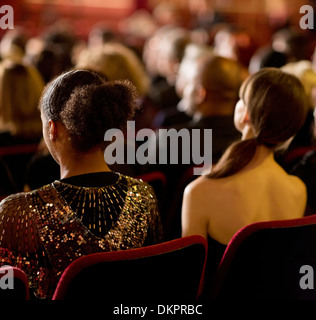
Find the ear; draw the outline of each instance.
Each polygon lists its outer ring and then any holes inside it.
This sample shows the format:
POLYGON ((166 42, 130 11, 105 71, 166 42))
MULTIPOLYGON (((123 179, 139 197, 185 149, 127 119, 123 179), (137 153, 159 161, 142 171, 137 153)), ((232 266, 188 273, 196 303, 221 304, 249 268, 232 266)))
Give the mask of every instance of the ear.
POLYGON ((196 89, 195 90, 195 102, 196 104, 200 104, 204 102, 206 98, 207 93, 205 87, 201 85, 197 85, 196 89))
POLYGON ((49 125, 49 137, 51 141, 55 141, 57 136, 57 126, 56 122, 52 121, 54 120, 50 120, 48 121, 49 125))
POLYGON ((251 123, 249 113, 247 108, 245 108, 243 115, 241 119, 241 123, 244 124, 249 124, 251 123))

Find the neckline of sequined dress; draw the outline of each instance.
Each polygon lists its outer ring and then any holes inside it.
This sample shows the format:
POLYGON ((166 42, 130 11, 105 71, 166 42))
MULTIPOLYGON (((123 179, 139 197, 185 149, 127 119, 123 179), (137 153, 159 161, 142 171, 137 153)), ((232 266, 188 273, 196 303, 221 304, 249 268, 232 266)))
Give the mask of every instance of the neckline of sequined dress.
MULTIPOLYGON (((146 235, 146 231, 148 226, 148 217, 151 210, 146 210, 147 200, 145 193, 140 190, 144 187, 144 183, 134 185, 135 179, 124 177, 127 181, 127 188, 124 204, 119 213, 115 222, 103 237, 98 237, 90 231, 88 227, 83 223, 74 210, 70 207, 61 194, 57 191, 56 186, 64 184, 55 183, 47 186, 37 191, 38 197, 33 198, 33 205, 35 209, 42 206, 42 210, 33 210, 36 216, 38 231, 43 245, 50 258, 52 266, 58 277, 69 264, 72 261, 83 255, 96 252, 107 251, 112 251, 141 246, 146 235), (137 232, 135 232, 135 218, 138 222, 137 232), (35 212, 39 212, 42 214, 36 214, 35 212), (124 235, 129 235, 126 239, 124 235)), ((88 197, 91 191, 100 196, 110 194, 111 190, 104 194, 105 188, 86 188, 69 186, 72 189, 87 192, 88 197)), ((116 185, 120 185, 120 183, 115 183, 114 190, 116 185)), ((106 189, 111 189, 109 185, 106 189)))
MULTIPOLYGON (((63 207, 67 207, 72 216, 76 216, 92 236, 98 239, 102 239, 102 237, 106 235, 113 224, 124 210, 126 202, 127 189, 128 187, 126 183, 123 183, 123 176, 118 173, 118 179, 113 183, 99 187, 87 187, 70 184, 56 179, 51 185, 56 191, 56 197, 63 207), (107 207, 109 211, 109 215, 102 216, 107 227, 105 231, 99 230, 99 234, 96 229, 94 224, 86 220, 90 219, 84 219, 85 209, 88 209, 88 218, 90 217, 94 218, 93 208, 95 208, 96 201, 100 200, 99 196, 106 196, 105 203, 98 203, 102 208, 107 207), (113 195, 119 210, 109 210, 115 207, 111 195, 113 195), (92 206, 91 201, 95 201, 92 206), (87 207, 85 204, 86 203, 90 204, 87 207), (75 200, 75 206, 72 205, 75 200), (97 194, 98 199, 95 198, 97 194)), ((100 220, 99 225, 100 227, 100 220)))
MULTIPOLYGON (((4 201, 0 216, 1 244, 3 245, 2 258, 7 264, 21 266, 27 273, 32 289, 37 297, 50 297, 62 273, 72 261, 80 257, 91 253, 132 249, 159 242, 161 238, 161 227, 155 194, 150 186, 142 181, 121 174, 116 183, 103 187, 81 187, 69 185, 61 182, 55 182, 30 192, 10 196, 4 201), (66 199, 71 199, 76 192, 83 192, 81 199, 95 199, 95 201, 82 203, 85 213, 91 206, 91 210, 98 210, 99 200, 104 195, 110 205, 109 209, 105 200, 100 208, 106 213, 111 211, 113 218, 117 218, 111 225, 104 229, 104 235, 94 235, 84 223, 84 219, 80 219, 81 212, 76 213, 70 205, 77 206, 66 199), (121 190, 121 196, 116 196, 120 193, 116 190, 121 190), (68 197, 62 197, 68 193, 68 197), (116 202, 121 201, 121 205, 116 202)), ((95 220, 91 219, 92 226, 95 220)))

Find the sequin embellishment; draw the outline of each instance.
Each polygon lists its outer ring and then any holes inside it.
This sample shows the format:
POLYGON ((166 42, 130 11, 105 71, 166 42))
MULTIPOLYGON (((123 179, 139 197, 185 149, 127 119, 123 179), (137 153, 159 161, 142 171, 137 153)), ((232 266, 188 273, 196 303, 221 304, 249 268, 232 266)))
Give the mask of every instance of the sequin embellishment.
POLYGON ((3 200, 0 204, 0 265, 9 264, 18 266, 25 270, 29 278, 30 285, 34 290, 36 296, 40 298, 50 298, 64 269, 73 261, 79 257, 93 252, 125 250, 159 242, 161 238, 161 227, 155 194, 149 185, 139 180, 121 175, 115 184, 100 188, 72 186, 58 181, 31 192, 12 195, 3 200), (126 189, 123 194, 124 185, 126 189))

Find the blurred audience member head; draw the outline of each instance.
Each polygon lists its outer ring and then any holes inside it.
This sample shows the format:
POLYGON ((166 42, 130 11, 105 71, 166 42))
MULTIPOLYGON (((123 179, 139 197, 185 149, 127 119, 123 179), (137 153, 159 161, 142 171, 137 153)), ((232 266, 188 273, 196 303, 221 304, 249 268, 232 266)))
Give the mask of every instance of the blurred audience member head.
POLYGON ((10 59, 18 62, 22 61, 25 53, 25 48, 28 37, 25 31, 22 27, 15 27, 14 29, 10 30, 7 31, 2 38, 0 44, 0 58, 5 59, 10 59))
POLYGON ((284 53, 276 51, 269 46, 265 46, 263 47, 258 49, 251 58, 250 62, 249 63, 249 73, 251 74, 255 73, 261 69, 266 67, 270 67, 279 68, 283 66, 287 63, 287 57, 284 53))
POLYGON ((152 14, 154 18, 160 26, 168 25, 179 26, 183 26, 185 18, 183 14, 182 8, 180 3, 175 1, 171 1, 163 0, 165 1, 161 1, 156 5, 155 5, 152 11, 152 14))
POLYGON ((190 34, 188 30, 179 27, 175 28, 169 29, 160 40, 159 53, 157 57, 157 67, 160 75, 166 79, 168 83, 172 86, 175 84, 176 76, 178 72, 179 66, 184 55, 186 46, 191 42, 190 34))
POLYGON ((0 65, 0 123, 1 131, 9 131, 12 135, 19 136, 26 138, 37 138, 41 136, 41 124, 40 117, 37 106, 44 87, 43 79, 36 68, 30 65, 26 65, 8 60, 3 60, 0 65))
POLYGON ((281 68, 284 72, 287 72, 294 75, 299 78, 304 88, 308 98, 310 107, 313 108, 316 106, 316 98, 315 94, 316 86, 316 73, 313 69, 313 67, 311 61, 307 60, 300 60, 302 61, 292 62, 287 64, 281 68))
POLYGON ((237 61, 246 67, 248 67, 250 60, 253 55, 255 51, 255 45, 252 38, 250 36, 246 31, 233 25, 223 24, 217 31, 214 37, 214 42, 213 44, 214 48, 214 52, 218 55, 237 61))
POLYGON ((314 43, 309 35, 298 30, 291 28, 286 28, 278 31, 273 35, 272 40, 272 48, 276 51, 280 52, 286 55, 288 62, 291 62, 303 60, 310 60, 312 53, 312 44, 314 43))
POLYGON ((237 61, 216 55, 210 52, 202 53, 197 59, 191 59, 185 60, 178 77, 178 91, 182 98, 179 104, 179 109, 196 118, 205 116, 226 115, 232 115, 234 112, 234 107, 238 99, 238 94, 241 84, 248 74, 247 70, 237 61), (182 73, 187 75, 185 82, 181 82, 182 73))
POLYGON ((67 71, 73 67, 72 54, 78 40, 73 31, 70 25, 66 22, 61 20, 62 21, 58 21, 47 29, 42 35, 42 39, 44 43, 44 48, 48 48, 51 50, 53 50, 58 57, 60 67, 63 71, 67 71))
POLYGON ((103 23, 102 23, 93 27, 90 31, 88 37, 88 47, 98 47, 110 42, 117 41, 118 37, 113 30, 103 23))
POLYGON ((65 56, 65 54, 59 47, 54 45, 48 44, 38 37, 34 37, 29 40, 26 45, 26 53, 25 60, 33 65, 37 68, 41 75, 45 83, 47 83, 60 74, 65 71, 70 67, 69 60, 69 55, 65 56))
POLYGON ((99 72, 105 75, 108 80, 129 80, 136 88, 140 97, 146 95, 149 85, 149 80, 141 61, 132 49, 120 43, 108 43, 97 49, 87 48, 89 49, 83 51, 78 58, 76 69, 87 69, 99 72))
POLYGON ((168 25, 166 25, 159 28, 145 41, 143 51, 142 59, 144 63, 145 67, 146 70, 149 76, 153 79, 160 76, 160 74, 158 66, 158 58, 160 54, 160 51, 162 47, 162 41, 165 36, 173 27, 168 25))

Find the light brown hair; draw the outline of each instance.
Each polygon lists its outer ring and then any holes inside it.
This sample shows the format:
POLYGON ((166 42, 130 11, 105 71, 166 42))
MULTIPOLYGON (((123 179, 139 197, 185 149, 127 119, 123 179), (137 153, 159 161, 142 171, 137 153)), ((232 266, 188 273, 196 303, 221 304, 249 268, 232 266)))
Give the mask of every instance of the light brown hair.
POLYGON ((274 68, 265 68, 254 74, 245 80, 240 90, 240 97, 244 102, 247 107, 254 133, 253 138, 235 142, 228 148, 222 157, 207 177, 212 178, 220 178, 232 175, 244 168, 252 159, 258 145, 264 145, 269 148, 273 149, 296 134, 303 124, 306 118, 308 106, 306 94, 302 85, 298 78, 274 68))

